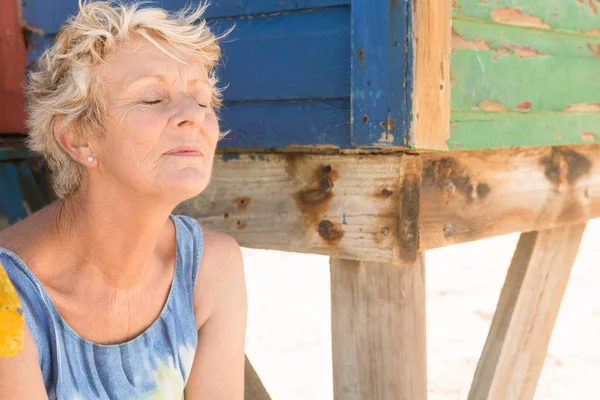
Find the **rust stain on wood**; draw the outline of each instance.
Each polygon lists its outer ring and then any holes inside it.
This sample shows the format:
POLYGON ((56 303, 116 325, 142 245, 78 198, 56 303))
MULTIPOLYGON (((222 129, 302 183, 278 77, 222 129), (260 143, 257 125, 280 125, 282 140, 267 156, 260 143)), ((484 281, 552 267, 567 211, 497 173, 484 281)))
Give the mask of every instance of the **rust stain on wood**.
POLYGON ((490 100, 484 100, 477 106, 481 109, 485 111, 494 112, 502 112, 509 111, 509 108, 503 105, 499 104, 496 103, 490 100))
POLYGON ((545 176, 557 189, 567 184, 572 186, 583 176, 589 172, 592 166, 592 162, 585 156, 571 149, 558 146, 560 147, 552 147, 549 154, 540 159, 540 164, 544 169, 545 176))
POLYGON ((486 182, 477 182, 472 179, 468 170, 465 169, 456 158, 450 157, 447 157, 435 160, 431 160, 424 166, 423 173, 423 190, 436 190, 447 202, 462 195, 467 204, 471 203, 476 200, 485 198, 491 193, 491 187, 486 182))
POLYGON ((506 7, 497 9, 491 11, 491 19, 495 22, 502 24, 509 25, 542 29, 550 29, 550 25, 537 16, 525 13, 518 9, 506 7))
POLYGON ((247 227, 248 223, 245 221, 238 220, 236 223, 236 228, 239 230, 243 230, 247 227))
MULTIPOLYGON (((298 208, 304 217, 305 223, 309 228, 317 231, 321 238, 325 240, 328 245, 335 245, 340 241, 344 234, 343 230, 340 224, 322 219, 326 214, 330 206, 331 201, 335 194, 333 190, 335 186, 335 181, 339 178, 339 174, 333 169, 331 165, 321 165, 314 170, 312 180, 299 191, 292 195, 298 208)), ((286 169, 291 176, 296 176, 298 172, 298 168, 303 168, 299 164, 297 156, 289 157, 286 169)))
POLYGON ((248 197, 239 197, 235 199, 234 198, 233 202, 236 206, 240 212, 246 212, 250 203, 251 203, 251 199, 248 197))
POLYGON ((317 229, 319 234, 328 244, 333 245, 337 244, 344 236, 344 232, 342 229, 340 224, 338 223, 327 220, 322 220, 319 224, 317 229))

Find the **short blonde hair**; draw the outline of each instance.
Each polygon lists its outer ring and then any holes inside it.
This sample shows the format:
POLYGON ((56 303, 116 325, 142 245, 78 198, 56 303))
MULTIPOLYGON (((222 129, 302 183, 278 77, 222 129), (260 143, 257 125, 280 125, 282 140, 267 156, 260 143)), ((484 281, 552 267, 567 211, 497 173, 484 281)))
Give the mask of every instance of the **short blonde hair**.
POLYGON ((40 56, 26 83, 26 92, 28 113, 29 147, 45 157, 53 174, 53 185, 58 198, 65 198, 77 192, 81 184, 84 168, 69 156, 55 139, 53 132, 56 127, 60 129, 71 129, 86 139, 97 137, 104 131, 103 118, 105 111, 104 99, 99 90, 98 77, 100 68, 108 57, 134 34, 139 34, 164 51, 157 39, 165 42, 177 51, 198 61, 206 67, 213 89, 213 108, 218 109, 221 104, 221 92, 216 85, 215 67, 220 58, 219 36, 213 34, 202 17, 208 4, 200 4, 196 9, 188 8, 172 14, 160 8, 143 7, 139 4, 126 4, 115 1, 80 1, 78 14, 68 19, 59 32, 53 45, 40 56))

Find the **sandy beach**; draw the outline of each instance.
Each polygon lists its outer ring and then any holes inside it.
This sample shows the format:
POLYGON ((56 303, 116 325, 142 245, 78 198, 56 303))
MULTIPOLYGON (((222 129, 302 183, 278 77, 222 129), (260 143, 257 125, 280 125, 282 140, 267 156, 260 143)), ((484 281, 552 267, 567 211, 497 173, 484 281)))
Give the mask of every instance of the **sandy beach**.
MULTIPOLYGON (((249 249, 244 249, 249 303, 249 317, 247 335, 247 353, 274 400, 333 400, 331 361, 329 276, 328 257, 249 249)), ((428 374, 429 400, 465 400, 486 337, 518 234, 500 237, 438 249, 427 252, 427 274, 428 374)), ((600 327, 600 220, 592 220, 588 224, 565 296, 536 393, 535 400, 600 400, 600 327)))

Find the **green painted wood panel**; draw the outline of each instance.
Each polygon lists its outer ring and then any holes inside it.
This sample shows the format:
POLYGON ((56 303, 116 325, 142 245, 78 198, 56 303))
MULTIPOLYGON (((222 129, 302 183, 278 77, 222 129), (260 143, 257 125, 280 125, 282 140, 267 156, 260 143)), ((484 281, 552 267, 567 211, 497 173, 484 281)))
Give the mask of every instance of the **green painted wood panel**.
POLYGON ((519 147, 553 145, 579 144, 600 142, 600 113, 536 112, 532 113, 512 112, 497 113, 493 112, 452 112, 451 117, 451 135, 448 143, 450 150, 467 149, 478 149, 508 147, 519 147))
POLYGON ((455 0, 454 5, 451 72, 451 129, 448 144, 450 149, 475 149, 588 143, 600 141, 600 36, 587 34, 600 26, 600 15, 591 13, 586 0, 586 9, 576 0, 523 1, 497 0, 455 0), (504 23, 493 10, 500 10, 513 19, 510 26, 504 23), (550 16, 554 22, 546 27, 540 27, 550 16), (519 15, 531 14, 519 20, 519 15))
POLYGON ((516 55, 507 56, 492 52, 481 52, 465 50, 456 50, 452 60, 451 69, 452 73, 451 110, 474 110, 479 109, 480 104, 487 100, 512 110, 520 105, 532 111, 546 110, 551 111, 564 111, 571 105, 600 102, 600 59, 586 58, 554 57, 550 56, 527 58, 521 58, 516 55))
POLYGON ((473 18, 497 22, 501 22, 507 19, 532 26, 537 26, 542 29, 553 29, 577 32, 592 32, 596 29, 600 30, 600 1, 596 0, 453 0, 453 16, 461 18, 473 18))

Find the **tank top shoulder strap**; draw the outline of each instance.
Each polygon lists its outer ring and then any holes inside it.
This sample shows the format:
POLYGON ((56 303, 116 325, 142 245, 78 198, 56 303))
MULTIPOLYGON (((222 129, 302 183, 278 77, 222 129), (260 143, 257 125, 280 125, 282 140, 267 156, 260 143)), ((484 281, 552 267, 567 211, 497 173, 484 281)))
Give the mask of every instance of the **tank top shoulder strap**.
POLYGON ((194 288, 204 248, 204 239, 202 229, 199 223, 191 217, 182 215, 177 215, 172 217, 177 231, 177 246, 178 252, 177 257, 182 259, 177 260, 181 270, 177 273, 186 279, 191 285, 192 290, 194 288))

